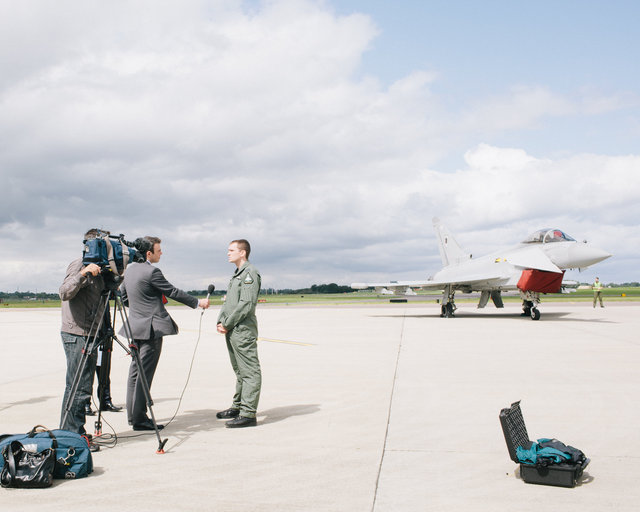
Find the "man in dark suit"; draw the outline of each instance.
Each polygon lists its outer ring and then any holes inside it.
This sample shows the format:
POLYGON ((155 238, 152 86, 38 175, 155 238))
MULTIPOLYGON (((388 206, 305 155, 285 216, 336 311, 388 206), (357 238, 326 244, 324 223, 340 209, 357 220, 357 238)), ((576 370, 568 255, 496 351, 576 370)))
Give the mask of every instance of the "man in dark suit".
MULTIPOLYGON (((175 287, 166 280, 160 269, 150 264, 158 263, 162 254, 160 238, 154 237, 145 237, 143 251, 146 255, 146 261, 142 263, 132 263, 127 268, 121 288, 123 301, 129 306, 129 321, 131 326, 132 336, 139 351, 141 365, 150 389, 162 348, 163 336, 178 334, 178 327, 164 307, 165 297, 169 297, 190 307, 207 309, 209 305, 208 299, 199 299, 175 287)), ((153 423, 147 415, 147 404, 138 366, 132 357, 128 378, 126 404, 128 419, 134 430, 154 430, 153 423)), ((156 425, 160 430, 164 425, 156 425)))

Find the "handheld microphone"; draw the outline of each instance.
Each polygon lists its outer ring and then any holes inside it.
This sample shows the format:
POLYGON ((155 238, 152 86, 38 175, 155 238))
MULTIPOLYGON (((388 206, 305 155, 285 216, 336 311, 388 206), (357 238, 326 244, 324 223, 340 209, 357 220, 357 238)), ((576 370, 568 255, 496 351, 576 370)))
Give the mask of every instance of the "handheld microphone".
MULTIPOLYGON (((207 290, 207 298, 206 296, 207 301, 208 301, 211 294, 215 289, 215 287, 213 284, 209 284, 207 290)), ((205 310, 203 309, 201 313, 201 319, 203 315, 205 310)))

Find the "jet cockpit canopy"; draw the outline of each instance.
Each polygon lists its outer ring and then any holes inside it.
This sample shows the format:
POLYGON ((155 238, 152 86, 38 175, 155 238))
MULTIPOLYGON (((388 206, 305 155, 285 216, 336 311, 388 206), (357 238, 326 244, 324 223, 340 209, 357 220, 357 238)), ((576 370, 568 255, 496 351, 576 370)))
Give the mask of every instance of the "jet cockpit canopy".
POLYGON ((526 238, 522 243, 525 244, 548 243, 557 242, 576 241, 574 239, 562 231, 558 229, 543 229, 538 231, 537 231, 526 238))

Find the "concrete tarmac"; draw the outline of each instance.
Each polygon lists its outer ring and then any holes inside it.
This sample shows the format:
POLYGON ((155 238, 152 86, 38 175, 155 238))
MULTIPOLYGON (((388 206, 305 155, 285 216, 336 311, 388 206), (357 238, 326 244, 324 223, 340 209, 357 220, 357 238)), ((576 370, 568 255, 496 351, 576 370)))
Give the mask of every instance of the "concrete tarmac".
MULTIPOLYGON (((227 429, 214 413, 229 406, 235 384, 223 337, 215 334, 216 307, 202 315, 202 333, 196 348, 201 313, 185 307, 169 308, 181 329, 180 335, 167 337, 152 389, 156 419, 167 426, 160 434, 167 441, 164 454, 156 454, 156 435, 131 431, 124 412, 103 414, 103 430, 112 439, 93 458, 96 471, 84 480, 56 480, 51 488, 39 490, 0 489, 1 511, 56 511, 67 509, 138 511, 450 511, 523 512, 544 510, 637 511, 640 489, 634 482, 640 461, 639 407, 640 383, 640 303, 608 303, 596 310, 588 303, 544 303, 541 321, 521 317, 519 305, 477 310, 473 304, 461 304, 456 319, 439 318, 439 305, 405 304, 358 306, 258 306, 263 387, 257 428, 227 429), (526 484, 520 479, 517 465, 509 459, 498 417, 500 410, 519 399, 530 438, 553 437, 583 450, 591 461, 580 484, 573 489, 526 484)), ((0 433, 23 433, 38 424, 58 428, 65 375, 65 360, 59 333, 60 309, 0 310, 0 433)), ((112 363, 112 393, 116 404, 124 405, 129 357, 116 345, 112 363)), ((87 428, 92 433, 94 417, 88 417, 87 428)))

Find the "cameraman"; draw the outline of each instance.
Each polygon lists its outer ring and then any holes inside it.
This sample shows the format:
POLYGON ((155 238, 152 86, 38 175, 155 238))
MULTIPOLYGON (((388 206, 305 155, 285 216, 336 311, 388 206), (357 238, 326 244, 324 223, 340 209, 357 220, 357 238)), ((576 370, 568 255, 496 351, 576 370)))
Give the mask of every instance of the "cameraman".
MULTIPOLYGON (((150 264, 158 263, 162 254, 160 238, 148 236, 135 241, 139 251, 147 257, 144 263, 133 263, 127 267, 121 289, 123 301, 129 306, 129 321, 133 337, 139 352, 140 362, 150 390, 162 348, 163 336, 178 334, 178 327, 164 307, 165 295, 195 309, 199 306, 204 309, 209 308, 209 299, 200 299, 176 288, 166 280, 161 270, 150 264)), ((134 430, 154 430, 153 422, 147 415, 147 405, 136 359, 132 358, 128 378, 126 404, 128 420, 134 430)), ((164 425, 157 425, 158 429, 163 429, 164 425)))
MULTIPOLYGON (((82 258, 78 258, 69 264, 65 278, 60 288, 62 322, 61 335, 67 361, 66 384, 62 407, 60 428, 86 435, 85 425, 85 405, 91 397, 97 356, 95 351, 88 356, 85 366, 79 376, 77 391, 66 415, 66 406, 78 367, 82 360, 84 347, 91 330, 105 284, 98 265, 91 263, 84 267, 82 258)), ((84 235, 85 241, 99 236, 98 230, 92 228, 84 235)), ((96 451, 100 448, 92 445, 92 451, 96 451)))

